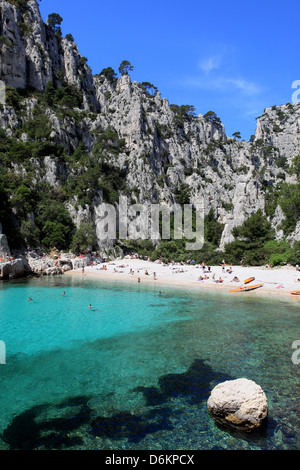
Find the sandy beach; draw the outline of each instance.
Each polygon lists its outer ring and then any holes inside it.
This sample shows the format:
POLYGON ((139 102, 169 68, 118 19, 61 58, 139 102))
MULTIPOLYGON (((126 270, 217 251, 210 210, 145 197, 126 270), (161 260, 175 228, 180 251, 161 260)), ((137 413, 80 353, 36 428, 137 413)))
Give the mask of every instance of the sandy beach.
POLYGON ((81 268, 66 272, 65 275, 85 276, 91 278, 102 280, 131 282, 156 286, 164 286, 202 290, 209 289, 216 292, 227 291, 240 287, 245 286, 244 281, 252 277, 256 278, 248 286, 264 284, 253 291, 232 293, 232 295, 271 296, 278 296, 292 298, 300 305, 300 296, 292 295, 291 291, 300 291, 300 272, 293 267, 280 267, 276 268, 260 267, 225 266, 224 270, 221 266, 204 267, 197 265, 165 264, 157 262, 144 261, 140 259, 126 258, 105 263, 85 266, 83 273, 81 268), (223 282, 217 282, 220 278, 223 282))

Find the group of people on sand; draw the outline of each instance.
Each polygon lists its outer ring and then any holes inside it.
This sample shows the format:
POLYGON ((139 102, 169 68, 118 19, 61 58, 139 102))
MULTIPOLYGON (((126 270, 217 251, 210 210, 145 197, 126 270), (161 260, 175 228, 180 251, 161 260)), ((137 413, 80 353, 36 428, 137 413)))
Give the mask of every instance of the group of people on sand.
POLYGON ((175 269, 175 267, 173 273, 177 274, 178 273, 184 273, 184 270, 182 268, 178 269, 175 269))
MULTIPOLYGON (((211 266, 206 264, 204 260, 199 266, 195 265, 196 268, 202 268, 202 272, 203 274, 198 277, 197 281, 206 281, 210 279, 209 274, 211 274, 211 266)), ((226 264, 224 258, 221 263, 222 273, 231 275, 234 272, 231 266, 226 269, 226 264)), ((169 264, 171 264, 172 270, 172 274, 183 273, 186 271, 182 268, 184 267, 176 268, 173 261, 169 264)), ((124 269, 120 270, 116 268, 125 268, 129 265, 121 264, 114 268, 113 273, 124 273, 124 269)), ((215 279, 216 276, 215 273, 212 273, 212 281, 219 284, 223 283, 224 281, 220 275, 218 279, 215 279)), ((235 275, 230 282, 240 282, 239 278, 235 275)), ((138 277, 137 280, 139 284, 141 282, 140 271, 141 270, 137 270, 138 277)), ((135 274, 135 271, 130 267, 128 274, 133 275, 135 274)), ((105 264, 99 269, 107 271, 107 265, 105 264)), ((150 274, 146 268, 144 271, 144 275, 148 277, 150 274)), ((157 278, 156 272, 152 272, 153 278, 155 281, 157 278)), ((84 273, 84 267, 82 267, 82 273, 84 273)), ((161 259, 157 261, 161 264, 161 259)), ((109 264, 115 264, 114 262, 109 264)))
MULTIPOLYGON (((205 281, 210 279, 207 274, 211 274, 211 266, 206 264, 204 260, 200 266, 195 266, 196 268, 201 267, 203 274, 198 277, 198 281, 205 281)), ((234 272, 231 266, 225 271, 226 265, 224 258, 221 263, 222 273, 231 274, 234 272)), ((172 274, 183 273, 186 271, 182 268, 184 267, 178 268, 174 267, 174 263, 173 259, 170 264, 171 264, 172 268, 172 274)), ((126 264, 122 264, 114 268, 113 273, 124 273, 124 271, 116 268, 126 268, 126 264)), ((214 272, 212 276, 212 281, 216 283, 222 283, 224 282, 221 276, 216 280, 214 272)), ((141 270, 137 270, 137 273, 139 276, 137 280, 139 284, 141 282, 140 271, 141 270)), ((134 276, 135 272, 131 267, 128 273, 129 274, 134 276)), ((107 271, 107 266, 105 264, 99 269, 107 271)), ((146 268, 144 271, 145 276, 150 276, 150 274, 146 268)), ((230 282, 239 282, 239 280, 236 276, 230 282)), ((153 279, 156 280, 157 278, 156 272, 153 272, 153 279)), ((161 259, 157 260, 160 265, 161 259)), ((110 263, 113 264, 115 263, 110 263)), ((84 273, 84 268, 83 271, 84 273)))
POLYGON ((105 270, 106 272, 107 268, 106 264, 105 264, 100 268, 95 268, 98 270, 105 270))
POLYGON ((203 276, 200 275, 198 278, 199 281, 208 280, 209 280, 209 277, 207 275, 203 276))
MULTIPOLYGON (((203 272, 204 275, 202 277, 201 274, 198 278, 198 281, 203 281, 211 279, 206 274, 211 272, 211 267, 206 265, 204 261, 201 265, 203 272)), ((226 267, 225 260, 222 260, 221 267, 222 265, 222 272, 224 273, 231 274, 234 272, 233 271, 232 267, 229 267, 225 272, 226 267)), ((216 283, 222 283, 224 282, 221 276, 216 281, 215 277, 215 273, 213 273, 212 277, 212 281, 216 283)), ((231 282, 239 282, 238 276, 234 276, 231 282)))
MULTIPOLYGON (((153 272, 153 280, 157 280, 157 277, 156 272, 153 272)), ((148 276, 150 275, 148 271, 149 270, 145 270, 145 275, 148 276)), ((142 282, 141 281, 140 277, 138 277, 138 283, 142 282)), ((137 272, 139 273, 139 269, 137 272)))
MULTIPOLYGON (((212 277, 212 281, 216 283, 223 283, 223 280, 220 276, 219 279, 215 280, 215 273, 213 273, 212 277)), ((199 276, 198 281, 210 280, 208 279, 210 279, 206 274, 203 278, 203 276, 199 276)))

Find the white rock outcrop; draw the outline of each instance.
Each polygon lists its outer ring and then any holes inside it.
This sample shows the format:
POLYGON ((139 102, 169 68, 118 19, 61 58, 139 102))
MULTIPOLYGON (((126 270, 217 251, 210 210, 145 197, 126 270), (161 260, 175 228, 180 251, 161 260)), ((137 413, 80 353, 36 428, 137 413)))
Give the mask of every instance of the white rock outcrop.
POLYGON ((226 381, 217 385, 212 391, 207 403, 208 408, 216 420, 222 423, 239 429, 245 431, 251 431, 260 427, 268 414, 268 408, 266 396, 261 387, 253 381, 243 378, 234 380, 226 381))
POLYGON ((0 233, 0 258, 2 258, 6 257, 7 254, 10 255, 10 250, 7 239, 6 235, 0 233))
POLYGON ((25 266, 24 261, 21 257, 20 259, 16 259, 11 261, 8 261, 0 262, 0 280, 4 279, 15 278, 19 278, 24 276, 25 274, 25 266))

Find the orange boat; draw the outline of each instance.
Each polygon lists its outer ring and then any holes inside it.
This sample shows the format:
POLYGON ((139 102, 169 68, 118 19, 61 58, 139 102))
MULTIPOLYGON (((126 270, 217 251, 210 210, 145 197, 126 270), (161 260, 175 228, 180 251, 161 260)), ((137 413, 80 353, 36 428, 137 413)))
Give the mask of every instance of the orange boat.
POLYGON ((256 289, 263 286, 263 284, 256 284, 258 285, 246 286, 240 287, 229 291, 229 292, 233 292, 250 291, 256 289))
POLYGON ((254 280, 256 279, 253 277, 249 278, 244 281, 244 284, 247 284, 253 281, 254 280))
POLYGON ((291 294, 294 295, 300 295, 300 291, 292 291, 291 294))

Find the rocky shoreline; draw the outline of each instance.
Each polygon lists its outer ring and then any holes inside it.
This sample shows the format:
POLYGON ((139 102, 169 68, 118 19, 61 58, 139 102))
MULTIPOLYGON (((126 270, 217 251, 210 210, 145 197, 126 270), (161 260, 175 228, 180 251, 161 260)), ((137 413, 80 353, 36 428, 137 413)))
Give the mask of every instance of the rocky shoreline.
POLYGON ((21 251, 11 251, 5 234, 1 233, 2 228, 0 223, 0 280, 16 279, 30 276, 57 275, 61 275, 68 271, 75 270, 93 264, 98 264, 106 261, 97 253, 84 252, 78 255, 69 252, 67 253, 61 252, 55 248, 48 254, 45 253, 41 250, 37 250, 29 249, 21 251))
POLYGON ((0 280, 16 279, 31 276, 40 276, 61 275, 68 271, 84 267, 89 265, 97 260, 98 264, 102 261, 99 257, 91 254, 86 254, 78 256, 71 253, 65 253, 53 252, 48 255, 34 251, 29 251, 25 253, 10 255, 8 252, 0 258, 0 280))
POLYGON ((77 256, 69 253, 65 253, 58 255, 41 255, 34 251, 31 251, 18 257, 10 256, 0 260, 0 280, 15 279, 35 275, 40 276, 61 275, 68 271, 69 271, 87 266, 94 262, 97 257, 98 263, 102 262, 98 257, 88 254, 77 256))

